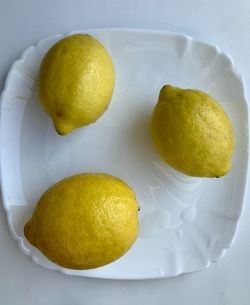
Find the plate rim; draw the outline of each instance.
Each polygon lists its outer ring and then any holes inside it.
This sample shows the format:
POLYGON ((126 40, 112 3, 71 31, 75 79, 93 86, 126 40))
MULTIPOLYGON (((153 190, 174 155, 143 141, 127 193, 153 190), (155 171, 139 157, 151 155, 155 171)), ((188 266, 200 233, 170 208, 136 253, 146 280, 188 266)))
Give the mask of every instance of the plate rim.
MULTIPOLYGON (((165 278, 169 278, 189 273, 197 272, 208 268, 211 264, 216 262, 223 257, 233 244, 238 233, 240 220, 245 208, 246 194, 247 189, 246 188, 249 177, 249 153, 248 155, 249 147, 249 107, 246 96, 246 87, 244 78, 240 73, 233 60, 230 54, 223 52, 220 47, 216 44, 191 37, 192 36, 185 34, 186 33, 163 30, 123 27, 99 27, 93 28, 81 29, 47 36, 37 41, 32 45, 24 49, 21 53, 18 59, 13 61, 7 74, 5 82, 0 98, 0 116, 2 119, 2 106, 7 89, 15 66, 19 62, 24 61, 27 54, 41 43, 45 42, 46 40, 58 38, 84 32, 93 34, 103 32, 118 32, 137 33, 148 34, 177 37, 182 37, 189 41, 200 43, 205 46, 210 48, 213 47, 217 53, 226 57, 229 61, 231 72, 234 73, 242 84, 242 102, 246 110, 246 122, 247 126, 245 131, 246 135, 246 146, 247 150, 246 167, 245 171, 242 176, 244 180, 243 190, 241 194, 242 199, 241 202, 241 209, 238 217, 235 223, 235 230, 231 240, 227 246, 222 248, 221 255, 213 260, 209 257, 205 266, 196 270, 186 272, 181 270, 172 276, 161 274, 154 276, 144 277, 146 276, 130 276, 126 277, 116 276, 111 277, 98 275, 99 276, 88 274, 89 275, 73 274, 69 271, 72 269, 63 268, 56 264, 56 268, 51 268, 38 263, 34 258, 33 252, 29 253, 24 251, 23 242, 23 238, 16 235, 11 222, 9 210, 6 204, 5 193, 5 189, 3 188, 2 151, 2 144, 0 148, 0 181, 2 201, 8 224, 12 237, 16 240, 21 251, 25 254, 31 257, 32 261, 38 265, 48 269, 55 270, 67 275, 99 279, 122 280, 145 280, 165 278)), ((2 136, 3 130, 2 125, 2 121, 0 118, 0 143, 2 143, 2 136)))

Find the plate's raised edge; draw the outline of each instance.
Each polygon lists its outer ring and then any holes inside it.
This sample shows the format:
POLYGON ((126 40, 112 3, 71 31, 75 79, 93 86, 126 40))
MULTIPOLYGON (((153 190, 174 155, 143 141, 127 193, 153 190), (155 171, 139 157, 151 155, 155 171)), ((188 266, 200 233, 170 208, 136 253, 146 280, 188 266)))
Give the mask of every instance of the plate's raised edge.
MULTIPOLYGON (((21 53, 20 59, 14 61, 7 75, 4 88, 0 97, 0 118, 2 115, 2 102, 3 102, 5 93, 9 85, 9 78, 13 71, 16 64, 25 60, 26 56, 40 44, 48 40, 64 37, 78 33, 91 33, 91 34, 103 32, 125 32, 162 35, 163 36, 182 37, 189 41, 193 41, 215 49, 216 53, 224 56, 229 60, 231 72, 237 76, 242 85, 242 95, 244 100, 244 104, 246 108, 246 120, 247 126, 245 131, 247 140, 246 146, 248 153, 249 147, 249 110, 245 92, 245 82, 243 77, 235 66, 232 57, 228 54, 222 52, 219 46, 211 43, 194 38, 186 34, 176 32, 161 30, 157 30, 134 28, 108 28, 97 28, 76 30, 61 34, 52 35, 40 40, 34 45, 27 48, 21 53)), ((207 261, 207 265, 202 268, 197 268, 197 270, 193 270, 191 273, 199 271, 208 268, 212 263, 216 262, 225 255, 226 251, 233 245, 236 236, 238 232, 239 222, 241 216, 244 210, 246 193, 246 187, 249 177, 248 178, 249 158, 247 158, 247 164, 244 175, 244 192, 242 193, 241 210, 235 224, 236 228, 231 240, 227 246, 223 248, 220 255, 216 259, 207 261)), ((16 235, 12 227, 10 217, 8 213, 8 209, 6 205, 5 194, 3 187, 2 176, 3 178, 2 169, 2 144, 0 147, 0 182, 3 206, 6 213, 8 224, 13 238, 18 241, 18 244, 23 253, 30 256, 33 261, 38 264, 34 257, 33 253, 27 253, 24 249, 22 238, 16 235)), ((153 279, 166 278, 170 277, 162 274, 146 278, 142 277, 112 277, 86 275, 74 274, 74 276, 82 276, 92 278, 123 280, 138 280, 153 279)), ((59 271, 64 274, 69 275, 73 275, 70 270, 62 268, 58 265, 58 269, 46 267, 47 268, 59 271)), ((182 270, 178 270, 172 277, 191 272, 186 272, 182 270)), ((0 143, 1 145, 2 133, 2 120, 0 119, 0 143)))

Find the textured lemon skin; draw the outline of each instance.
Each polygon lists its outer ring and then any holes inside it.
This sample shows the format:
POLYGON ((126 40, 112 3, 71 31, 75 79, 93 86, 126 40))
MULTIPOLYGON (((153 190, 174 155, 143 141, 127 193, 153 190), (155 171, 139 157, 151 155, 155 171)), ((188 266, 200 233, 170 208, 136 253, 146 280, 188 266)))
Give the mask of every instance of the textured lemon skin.
POLYGON ((38 84, 38 93, 42 104, 45 110, 51 118, 58 133, 64 135, 71 132, 74 129, 95 122, 104 112, 107 109, 113 93, 115 79, 114 68, 111 58, 107 51, 98 40, 89 35, 79 34, 75 34, 61 40, 51 47, 43 59, 39 69, 38 84))
POLYGON ((32 216, 25 226, 24 231, 26 238, 52 261, 63 267, 74 269, 89 269, 99 267, 114 261, 123 255, 132 245, 136 239, 138 234, 138 207, 135 195, 131 188, 121 180, 107 174, 80 174, 65 179, 54 185, 44 193, 37 204, 32 216))
POLYGON ((212 97, 202 91, 189 89, 182 89, 167 85, 161 89, 157 105, 155 106, 152 117, 151 126, 152 137, 158 151, 165 161, 174 168, 187 175, 201 177, 219 177, 224 175, 230 170, 231 164, 231 156, 233 152, 235 140, 232 126, 230 121, 223 109, 212 97))

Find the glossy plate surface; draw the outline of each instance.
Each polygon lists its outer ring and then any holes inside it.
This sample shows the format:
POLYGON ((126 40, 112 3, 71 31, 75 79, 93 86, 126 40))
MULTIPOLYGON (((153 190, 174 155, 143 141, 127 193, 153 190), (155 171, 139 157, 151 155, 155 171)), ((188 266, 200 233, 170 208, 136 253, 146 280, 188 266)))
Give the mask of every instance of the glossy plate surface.
POLYGON ((41 40, 35 47, 29 47, 11 67, 1 99, 1 176, 3 199, 11 232, 23 252, 31 256, 33 261, 45 267, 61 271, 67 274, 100 278, 119 279, 145 279, 175 276, 179 274, 201 270, 224 255, 226 249, 232 245, 242 210, 248 162, 248 112, 241 78, 233 66, 230 58, 215 47, 183 35, 164 32, 132 30, 107 29, 82 31, 98 38, 110 52, 115 66, 116 74, 116 87, 109 109, 96 123, 77 130, 66 136, 57 135, 50 120, 39 103, 37 95, 37 74, 41 60, 50 46, 66 35, 59 35, 41 40), (86 271, 64 269, 52 263, 26 241, 23 235, 23 226, 29 218, 38 199, 48 187, 63 178, 81 172, 106 172, 124 179, 135 190, 141 209, 139 214, 140 226, 139 238, 129 252, 117 261, 104 267, 86 271), (192 88, 204 90, 215 98, 223 107, 232 121, 236 137, 236 147, 232 162, 232 169, 228 175, 219 179, 201 179, 188 177, 177 172, 165 164, 156 152, 151 141, 149 130, 150 117, 161 87, 166 83, 185 88, 192 88))

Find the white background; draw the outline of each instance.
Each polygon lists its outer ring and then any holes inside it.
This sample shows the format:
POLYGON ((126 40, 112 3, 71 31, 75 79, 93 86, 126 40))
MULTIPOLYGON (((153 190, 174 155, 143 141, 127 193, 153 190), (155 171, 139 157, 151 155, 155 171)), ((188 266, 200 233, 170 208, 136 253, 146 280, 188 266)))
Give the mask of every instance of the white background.
MULTIPOLYGON (((105 27, 124 27, 158 29, 184 33, 199 39, 219 45, 221 49, 232 56, 236 66, 244 77, 247 90, 247 99, 250 95, 250 2, 246 0, 219 0, 215 1, 195 0, 186 1, 182 0, 149 1, 145 0, 108 1, 86 0, 50 0, 25 0, 0 0, 0 92, 3 88, 5 79, 11 64, 26 47, 47 36, 72 30, 105 27)), ((11 237, 2 205, 0 203, 0 305, 42 305, 46 304, 55 305, 97 305, 101 304, 118 305, 122 304, 137 305, 162 304, 179 305, 233 305, 250 305, 250 212, 248 191, 237 237, 235 243, 223 259, 204 271, 163 280, 131 281, 114 281, 89 279, 66 276, 57 272, 46 270, 36 265, 18 249, 16 241, 11 237)))

